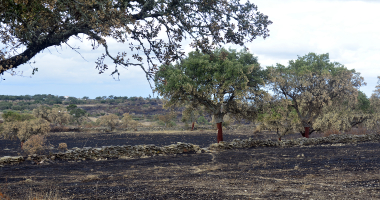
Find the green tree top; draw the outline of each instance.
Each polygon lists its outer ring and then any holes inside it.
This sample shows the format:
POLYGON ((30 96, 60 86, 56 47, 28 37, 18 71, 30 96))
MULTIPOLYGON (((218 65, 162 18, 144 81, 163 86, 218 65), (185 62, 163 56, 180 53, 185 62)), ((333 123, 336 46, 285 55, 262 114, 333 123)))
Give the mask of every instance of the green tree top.
POLYGON ((238 114, 247 113, 247 107, 242 106, 245 100, 256 95, 260 88, 264 83, 264 74, 259 65, 256 57, 252 54, 244 50, 238 52, 231 49, 227 50, 223 49, 217 49, 211 54, 205 54, 198 51, 190 52, 187 58, 173 65, 162 65, 156 74, 155 78, 156 90, 161 95, 168 99, 166 106, 171 106, 181 104, 185 104, 187 100, 193 104, 200 104, 205 106, 206 111, 212 114, 216 123, 223 123, 223 117, 228 113, 238 114))
POLYGON ((349 70, 341 64, 337 62, 330 62, 329 58, 329 54, 322 54, 318 55, 314 53, 310 53, 302 57, 299 56, 297 60, 290 60, 287 67, 278 63, 275 67, 268 67, 271 77, 270 85, 273 92, 280 97, 285 104, 294 108, 295 109, 303 127, 313 127, 313 123, 322 113, 324 107, 332 104, 339 105, 346 101, 356 101, 358 94, 358 89, 364 82, 364 80, 356 70, 349 70))

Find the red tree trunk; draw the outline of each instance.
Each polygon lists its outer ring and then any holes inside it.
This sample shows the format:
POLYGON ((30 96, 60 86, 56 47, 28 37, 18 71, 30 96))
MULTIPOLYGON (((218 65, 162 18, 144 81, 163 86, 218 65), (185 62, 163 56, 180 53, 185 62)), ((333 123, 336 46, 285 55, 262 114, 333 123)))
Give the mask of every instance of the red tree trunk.
POLYGON ((194 129, 194 122, 192 122, 192 127, 191 131, 195 130, 194 129))
POLYGON ((305 133, 304 137, 309 138, 309 127, 304 127, 305 129, 305 133))
POLYGON ((217 140, 218 144, 220 141, 223 141, 222 128, 222 123, 220 122, 221 123, 217 123, 217 127, 218 131, 217 140))

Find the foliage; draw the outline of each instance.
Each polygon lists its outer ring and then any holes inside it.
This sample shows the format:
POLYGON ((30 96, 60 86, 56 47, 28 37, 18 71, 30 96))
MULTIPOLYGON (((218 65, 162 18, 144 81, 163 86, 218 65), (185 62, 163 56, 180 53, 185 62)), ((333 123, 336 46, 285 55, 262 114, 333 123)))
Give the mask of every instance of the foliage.
POLYGON ((51 109, 49 114, 48 117, 50 121, 51 122, 56 124, 60 124, 60 125, 69 123, 71 118, 71 117, 66 108, 58 107, 56 107, 51 109))
POLYGON ((40 118, 36 118, 32 115, 28 114, 23 114, 13 111, 7 111, 2 114, 2 118, 4 119, 4 123, 2 124, 2 128, 1 133, 4 137, 10 139, 14 139, 19 138, 22 142, 28 139, 31 135, 40 134, 45 134, 49 132, 50 131, 50 127, 48 122, 47 121, 40 118))
POLYGON ((300 128, 300 122, 296 110, 292 107, 288 106, 288 102, 284 99, 280 99, 275 95, 271 100, 265 103, 262 107, 262 109, 259 114, 257 120, 260 124, 260 128, 259 126, 258 129, 267 129, 273 131, 275 131, 279 138, 285 135, 294 133, 295 131, 299 131, 302 126, 300 128))
POLYGON ((41 105, 42 106, 40 106, 35 109, 33 109, 33 114, 36 118, 40 118, 44 119, 48 121, 50 121, 49 117, 48 117, 51 111, 51 108, 50 107, 41 105))
MULTIPOLYGON (((102 74, 108 67, 104 62, 104 58, 110 58, 116 66, 112 74, 119 74, 117 66, 140 66, 148 76, 155 70, 154 59, 162 63, 169 63, 181 57, 183 53, 181 42, 189 37, 193 40, 192 46, 197 47, 206 52, 216 45, 228 43, 243 45, 254 40, 257 36, 269 37, 267 26, 271 24, 267 16, 257 11, 257 6, 249 2, 242 4, 237 0, 226 1, 222 0, 160 0, 139 1, 109 0, 94 1, 82 0, 73 1, 69 0, 36 0, 30 1, 24 0, 10 1, 6 0, 0 4, 0 38, 7 47, 0 51, 0 75, 10 69, 15 69, 20 65, 28 62, 38 53, 49 47, 61 45, 65 43, 73 50, 77 50, 66 43, 70 37, 78 38, 78 34, 85 34, 92 43, 92 47, 96 48, 100 45, 104 47, 105 53, 98 58, 96 67, 102 74), (116 55, 111 55, 105 38, 114 38, 117 42, 124 43, 128 41, 129 49, 133 53, 120 52, 116 55), (147 58, 148 68, 143 68, 143 59, 138 52, 144 52, 147 58), (161 30, 165 30, 167 38, 162 38, 161 30)), ((34 68, 33 73, 38 70, 34 68)))
POLYGON ((185 108, 182 112, 182 117, 181 121, 184 122, 195 122, 198 116, 202 114, 203 114, 204 108, 204 106, 197 104, 193 103, 185 102, 185 108))
POLYGON ((257 58, 245 50, 238 52, 234 50, 217 49, 211 54, 206 54, 196 51, 189 53, 188 57, 179 62, 174 65, 162 65, 156 75, 155 78, 156 91, 165 98, 170 99, 164 106, 169 107, 183 104, 187 101, 194 105, 203 105, 208 113, 212 114, 216 123, 222 122, 225 114, 232 113, 236 118, 243 115, 254 117, 254 111, 247 109, 255 107, 248 107, 247 99, 252 99, 259 93, 261 93, 260 88, 264 83, 264 74, 257 62, 257 58))
POLYGON ((131 115, 129 113, 125 113, 124 115, 123 113, 123 118, 121 120, 123 125, 127 126, 125 127, 130 127, 134 129, 135 130, 138 128, 136 127, 140 124, 137 121, 133 120, 131 115))
POLYGON ((164 115, 158 115, 158 120, 159 118, 158 124, 161 125, 165 126, 166 127, 171 127, 175 126, 175 122, 173 122, 173 118, 174 120, 175 118, 176 117, 174 113, 170 112, 169 112, 164 115))
POLYGON ((166 128, 166 123, 160 120, 159 120, 155 123, 157 123, 157 125, 161 126, 165 126, 166 128))
POLYGON ((197 120, 197 123, 203 125, 208 124, 208 123, 207 119, 203 116, 199 116, 197 120))
POLYGON ((51 108, 50 107, 41 105, 35 109, 33 109, 33 115, 37 118, 41 118, 46 120, 51 123, 63 125, 62 124, 70 123, 69 122, 71 118, 71 117, 66 108, 58 106, 51 108))
MULTIPOLYGON (((276 67, 268 67, 271 76, 270 85, 271 89, 283 103, 282 107, 293 107, 300 121, 300 125, 311 128, 311 134, 315 129, 314 123, 318 117, 322 117, 323 109, 327 106, 331 106, 336 107, 340 105, 344 102, 355 102, 358 95, 358 89, 365 81, 356 70, 349 70, 339 63, 329 61, 329 54, 324 54, 318 55, 314 53, 310 53, 302 57, 298 57, 298 59, 289 61, 288 68, 278 63, 276 67)), ((289 112, 293 109, 287 109, 289 112)), ((301 134, 304 132, 300 130, 301 134)))
POLYGON ((72 117, 75 122, 79 124, 84 121, 84 120, 87 116, 87 112, 86 111, 82 109, 77 107, 78 106, 74 104, 70 104, 70 105, 66 107, 72 117))
POLYGON ((314 129, 323 132, 330 130, 336 130, 341 132, 350 130, 354 127, 358 125, 364 125, 369 128, 372 128, 374 124, 372 124, 372 118, 379 114, 375 113, 368 109, 363 109, 363 101, 357 101, 345 101, 344 103, 337 105, 333 105, 327 106, 321 110, 323 114, 318 117, 315 121, 314 125, 314 129))
POLYGON ((17 112, 11 110, 9 111, 5 111, 2 115, 2 119, 3 117, 4 122, 23 121, 32 119, 36 118, 32 115, 28 114, 21 114, 17 112))
POLYGON ((369 111, 370 107, 370 101, 366 95, 366 94, 361 91, 358 91, 358 98, 357 96, 358 104, 358 109, 359 109, 364 112, 369 111))
POLYGON ((31 154, 39 153, 43 151, 47 148, 46 144, 46 140, 44 136, 40 135, 33 135, 23 144, 22 148, 26 153, 31 154))
POLYGON ((47 134, 50 130, 50 123, 47 121, 41 118, 36 118, 38 119, 33 119, 22 121, 15 121, 3 123, 3 129, 2 133, 5 138, 11 139, 15 139, 17 138, 22 142, 26 141, 27 139, 33 135, 42 134, 40 135, 47 134))
POLYGON ((109 115, 105 115, 98 118, 96 122, 100 125, 106 126, 110 128, 111 131, 115 129, 115 128, 119 123, 119 117, 117 115, 113 114, 107 114, 109 115))

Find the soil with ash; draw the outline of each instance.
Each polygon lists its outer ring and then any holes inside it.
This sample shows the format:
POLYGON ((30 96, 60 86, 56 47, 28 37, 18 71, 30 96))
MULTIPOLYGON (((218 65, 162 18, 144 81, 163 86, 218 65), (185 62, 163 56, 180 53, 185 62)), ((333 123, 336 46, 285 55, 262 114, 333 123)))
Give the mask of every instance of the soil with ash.
MULTIPOLYGON (((37 164, 27 161, 17 164, 0 167, 0 200, 2 195, 14 199, 29 199, 47 197, 46 199, 380 199, 380 143, 366 142, 367 143, 321 145, 298 147, 266 147, 193 154, 182 154, 132 159, 62 161, 58 160, 37 164)), ((200 144, 204 138, 201 134, 187 134, 192 136, 198 135, 198 141, 178 141, 200 144)), ((146 142, 150 144, 162 139, 163 135, 156 135, 152 134, 153 142, 146 142)), ((114 137, 103 137, 106 141, 119 140, 114 137)), ((61 142, 56 134, 57 141, 49 139, 51 143, 61 142)), ((171 137, 167 137, 167 142, 171 144, 171 137)), ((77 142, 75 146, 82 146, 82 142, 77 142)), ((115 144, 119 141, 115 141, 105 145, 115 144)))

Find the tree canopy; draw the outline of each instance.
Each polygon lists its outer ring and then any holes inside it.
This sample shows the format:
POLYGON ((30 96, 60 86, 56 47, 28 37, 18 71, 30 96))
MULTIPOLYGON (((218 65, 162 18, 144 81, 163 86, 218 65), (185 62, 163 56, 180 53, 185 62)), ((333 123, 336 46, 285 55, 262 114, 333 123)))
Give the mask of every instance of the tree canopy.
POLYGON ((37 54, 49 47, 66 44, 74 50, 77 50, 66 43, 70 38, 75 37, 79 39, 78 35, 83 34, 87 36, 87 40, 91 40, 93 49, 101 46, 105 49, 96 62, 96 67, 101 74, 110 67, 104 63, 104 58, 110 58, 116 66, 112 74, 119 74, 117 67, 140 66, 150 79, 157 68, 154 59, 160 63, 169 63, 180 58, 184 55, 181 45, 182 40, 190 38, 192 46, 200 49, 204 52, 210 52, 214 46, 229 43, 241 45, 254 40, 257 36, 268 37, 270 32, 266 27, 272 23, 266 15, 257 11, 257 6, 248 1, 242 5, 239 0, 139 0, 132 1, 126 0, 0 0, 0 34, 1 42, 6 45, 0 52, 0 75, 8 70, 12 70, 25 63, 29 62, 37 54), (128 43, 129 51, 120 52, 116 55, 111 55, 109 47, 105 38, 112 38, 121 43, 128 43), (147 66, 143 66, 143 56, 146 57, 147 66))
POLYGON ((310 53, 302 57, 299 56, 297 60, 293 60, 289 61, 288 68, 278 63, 276 67, 268 67, 271 77, 270 85, 273 92, 281 98, 284 106, 289 106, 294 108, 297 114, 301 124, 305 128, 305 132, 300 132, 304 134, 311 128, 311 132, 315 131, 313 128, 313 124, 316 119, 322 115, 324 107, 333 105, 338 106, 347 101, 356 102, 358 95, 358 89, 365 81, 356 70, 349 70, 341 64, 337 62, 330 62, 329 58, 329 54, 322 54, 318 55, 314 53, 310 53))
POLYGON ((223 122, 223 117, 228 113, 239 115, 249 112, 244 105, 248 105, 246 100, 252 98, 260 91, 260 87, 264 84, 264 74, 259 65, 255 56, 245 50, 238 52, 235 50, 216 49, 212 54, 207 54, 196 51, 190 52, 188 57, 173 65, 162 65, 156 74, 155 79, 156 89, 158 93, 168 99, 166 106, 176 105, 187 101, 194 105, 199 104, 205 106, 206 112, 213 114, 214 122, 218 124, 223 122))

